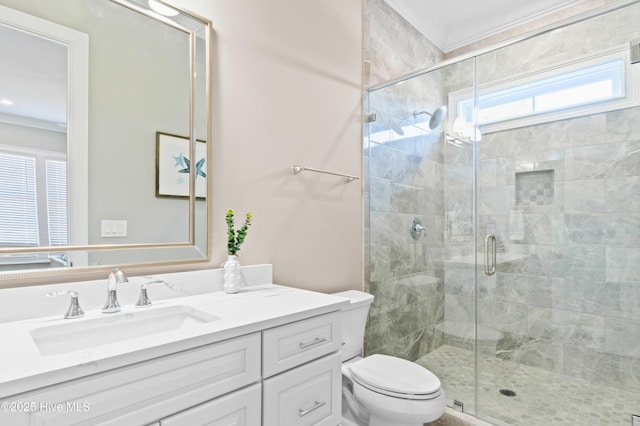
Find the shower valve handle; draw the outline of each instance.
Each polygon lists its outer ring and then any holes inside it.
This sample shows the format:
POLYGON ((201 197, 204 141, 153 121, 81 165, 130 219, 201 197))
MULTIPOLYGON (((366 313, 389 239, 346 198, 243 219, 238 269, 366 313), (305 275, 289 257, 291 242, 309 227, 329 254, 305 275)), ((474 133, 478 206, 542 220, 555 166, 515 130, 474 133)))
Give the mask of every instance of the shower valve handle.
MULTIPOLYGON (((416 240, 421 236, 422 232, 426 230, 426 229, 422 224, 420 219, 415 217, 412 221, 410 231, 412 238, 416 240)), ((426 232, 425 235, 426 237, 426 232)))

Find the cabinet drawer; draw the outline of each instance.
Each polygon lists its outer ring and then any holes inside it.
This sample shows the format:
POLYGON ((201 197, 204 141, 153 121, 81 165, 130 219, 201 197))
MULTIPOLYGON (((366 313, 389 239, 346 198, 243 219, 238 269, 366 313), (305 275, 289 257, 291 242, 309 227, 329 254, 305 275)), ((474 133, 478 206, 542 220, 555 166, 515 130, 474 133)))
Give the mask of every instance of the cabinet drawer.
POLYGON ((150 360, 16 396, 11 400, 29 402, 45 402, 49 405, 34 412, 19 414, 17 418, 8 419, 12 425, 66 426, 71 424, 112 425, 138 425, 147 424, 260 380, 260 333, 253 334, 150 360), (62 410, 49 409, 57 404, 62 410))
POLYGON ((197 406, 177 414, 161 420, 160 425, 165 426, 253 426, 261 424, 261 386, 259 383, 197 406))
POLYGON ((312 318, 263 331, 263 377, 268 377, 318 358, 339 349, 341 340, 340 331, 340 317, 339 312, 333 313, 312 318))
POLYGON ((307 426, 311 425, 322 426, 337 426, 341 420, 341 360, 339 352, 333 354, 268 379, 263 382, 263 426, 307 426))

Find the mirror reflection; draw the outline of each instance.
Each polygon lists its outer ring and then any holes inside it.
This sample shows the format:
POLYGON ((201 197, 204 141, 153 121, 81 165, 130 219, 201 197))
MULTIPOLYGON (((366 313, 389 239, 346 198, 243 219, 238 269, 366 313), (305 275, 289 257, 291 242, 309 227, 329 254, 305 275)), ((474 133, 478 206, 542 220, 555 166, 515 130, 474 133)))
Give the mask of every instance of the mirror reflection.
MULTIPOLYGON (((0 25, 0 55, 3 65, 0 69, 0 230, 0 245, 4 247, 53 246, 65 246, 69 244, 67 201, 67 66, 68 54, 66 46, 42 37, 4 25, 0 25)), ((3 263, 2 269, 19 269, 27 265, 34 268, 41 268, 67 264, 65 254, 61 253, 52 256, 38 254, 3 263)))
POLYGON ((207 22, 173 9, 152 12, 147 1, 69 0, 62 2, 44 2, 36 0, 0 0, 0 57, 3 64, 0 71, 0 227, 0 271, 97 266, 202 260, 207 258, 207 218, 206 181, 208 141, 207 104, 207 22), (174 162, 180 173, 168 166, 159 171, 157 134, 173 135, 177 141, 183 142, 174 162), (160 196, 157 191, 158 179, 163 179, 169 195, 179 186, 183 186, 176 196, 160 196), (187 196, 198 184, 198 198, 187 196), (196 158, 193 170, 188 170, 192 153, 196 158), (69 250, 68 245, 84 250, 69 250), (34 247, 47 247, 34 252, 34 247))

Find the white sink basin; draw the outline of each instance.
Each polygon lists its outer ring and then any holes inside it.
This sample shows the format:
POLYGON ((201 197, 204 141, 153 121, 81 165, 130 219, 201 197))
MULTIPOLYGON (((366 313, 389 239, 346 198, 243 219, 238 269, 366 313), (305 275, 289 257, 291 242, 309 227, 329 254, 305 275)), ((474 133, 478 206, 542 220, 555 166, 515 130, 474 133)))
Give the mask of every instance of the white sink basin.
POLYGON ((195 325, 211 322, 220 318, 187 306, 170 306, 139 311, 113 314, 105 314, 101 318, 72 320, 66 323, 42 327, 31 330, 30 334, 38 349, 42 355, 52 355, 81 350, 131 339, 143 337, 153 334, 186 328, 195 325))

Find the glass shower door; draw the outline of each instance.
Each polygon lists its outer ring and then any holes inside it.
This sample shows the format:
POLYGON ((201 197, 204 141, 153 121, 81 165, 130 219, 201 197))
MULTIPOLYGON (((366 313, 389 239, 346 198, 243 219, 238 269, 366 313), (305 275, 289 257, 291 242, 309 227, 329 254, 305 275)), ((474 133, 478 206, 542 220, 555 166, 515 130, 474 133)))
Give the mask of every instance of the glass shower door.
POLYGON ((453 137, 449 93, 473 87, 473 59, 453 64, 368 93, 368 121, 365 128, 366 197, 368 201, 368 240, 366 246, 369 260, 367 290, 376 297, 369 315, 366 354, 381 353, 402 357, 427 367, 441 379, 451 407, 459 400, 467 412, 474 412, 475 388, 475 295, 474 174, 473 147, 468 136, 453 137))
MULTIPOLYGON (((477 144, 477 234, 480 241, 488 237, 487 258, 479 257, 482 269, 478 277, 477 321, 478 416, 496 424, 523 425, 631 425, 631 414, 640 412, 640 202, 640 128, 637 124, 640 112, 631 96, 639 90, 629 78, 639 71, 628 61, 628 42, 640 36, 635 20, 640 19, 640 6, 635 5, 477 57, 478 86, 475 116, 482 134, 477 144)), ((464 96, 456 102, 463 106, 464 96)), ((478 252, 484 254, 484 243, 478 252)))

